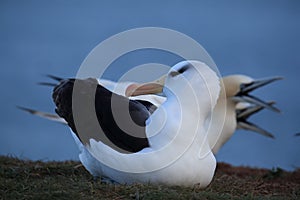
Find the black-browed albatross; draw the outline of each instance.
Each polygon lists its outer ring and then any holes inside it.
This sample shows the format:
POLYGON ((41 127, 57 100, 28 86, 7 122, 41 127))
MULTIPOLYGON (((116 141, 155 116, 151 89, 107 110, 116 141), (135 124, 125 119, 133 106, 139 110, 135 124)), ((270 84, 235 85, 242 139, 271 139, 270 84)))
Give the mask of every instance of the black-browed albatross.
POLYGON ((214 71, 202 62, 196 61, 183 61, 172 67, 168 73, 163 91, 166 101, 151 114, 144 104, 113 93, 103 87, 94 79, 71 79, 63 80, 54 88, 53 99, 56 105, 56 112, 67 121, 72 130, 76 134, 77 140, 86 148, 90 155, 82 155, 81 159, 85 165, 89 165, 88 169, 94 175, 107 177, 115 181, 128 184, 140 182, 145 183, 160 183, 174 185, 182 185, 191 186, 198 183, 202 187, 207 186, 213 178, 216 162, 208 144, 206 126, 207 121, 217 101, 220 89, 219 80, 214 71), (123 127, 131 132, 124 131, 115 123, 116 115, 125 125, 132 123, 131 119, 137 124, 136 129, 131 127, 123 127), (98 124, 91 124, 93 115, 94 110, 98 124), (88 156, 96 158, 99 162, 95 163, 93 159, 90 164, 88 156), (126 118, 128 110, 131 118, 126 118), (79 116, 79 123, 75 115, 79 116), (101 126, 102 133, 98 131, 101 126), (112 99, 117 104, 112 104, 112 99), (111 110, 116 109, 116 114, 111 110), (77 104, 73 103, 76 98, 77 104))

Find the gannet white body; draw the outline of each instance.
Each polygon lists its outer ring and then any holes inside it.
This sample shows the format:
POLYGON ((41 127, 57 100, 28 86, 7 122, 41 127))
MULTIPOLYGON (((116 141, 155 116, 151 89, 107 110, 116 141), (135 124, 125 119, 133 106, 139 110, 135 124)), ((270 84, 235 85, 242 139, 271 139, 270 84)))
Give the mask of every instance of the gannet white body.
MULTIPOLYGON (((94 163, 85 163, 85 159, 90 160, 84 154, 80 155, 84 165, 89 165, 88 169, 94 174, 106 177, 118 182, 126 184, 137 183, 159 183, 171 185, 180 185, 191 186, 195 184, 200 184, 200 187, 205 187, 211 182, 214 172, 216 164, 215 158, 211 151, 207 141, 207 128, 205 125, 217 101, 220 89, 219 80, 215 73, 206 64, 196 61, 185 61, 177 64, 169 71, 163 91, 167 99, 146 121, 146 134, 149 142, 149 146, 135 153, 122 153, 100 141, 90 138, 89 144, 83 144, 93 157, 100 161, 95 164, 97 169, 93 165, 94 163)), ((60 110, 63 109, 63 100, 58 102, 57 112, 61 114, 60 110)), ((63 94, 59 91, 55 91, 55 100, 63 94)), ((57 85, 56 90, 64 89, 63 86, 57 85)), ((76 133, 76 136, 80 138, 80 134, 76 133)))

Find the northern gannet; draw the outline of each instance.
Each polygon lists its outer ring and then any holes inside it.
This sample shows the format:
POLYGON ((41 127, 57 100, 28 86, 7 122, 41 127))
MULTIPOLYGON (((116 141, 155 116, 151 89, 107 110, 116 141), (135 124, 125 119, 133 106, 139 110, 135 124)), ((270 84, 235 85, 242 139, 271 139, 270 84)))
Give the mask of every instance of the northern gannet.
POLYGON ((144 183, 161 183, 171 185, 180 185, 191 186, 195 184, 205 187, 211 182, 216 165, 216 161, 207 141, 207 124, 218 98, 220 91, 219 79, 213 70, 203 63, 198 61, 183 61, 172 67, 168 73, 163 89, 166 100, 151 114, 145 106, 141 103, 113 93, 103 87, 94 79, 77 80, 73 79, 62 80, 54 89, 53 98, 56 105, 56 112, 67 121, 69 125, 75 133, 74 138, 84 147, 90 154, 81 154, 80 159, 90 172, 95 176, 103 176, 120 183, 130 184, 139 182, 144 183), (134 126, 129 119, 130 118, 139 126, 134 126), (90 161, 88 155, 96 159, 90 161), (92 120, 97 121, 94 125, 92 120), (116 118, 111 117, 116 114, 116 118), (128 133, 134 135, 126 135, 128 133))
POLYGON ((238 129, 250 130, 271 138, 273 138, 273 135, 265 130, 247 120, 251 115, 265 108, 273 111, 280 112, 277 108, 273 106, 273 103, 267 103, 261 100, 256 97, 249 94, 252 91, 265 85, 282 78, 278 77, 274 77, 260 80, 255 80, 248 76, 242 75, 231 75, 222 78, 223 84, 221 90, 220 97, 212 115, 213 122, 215 123, 211 128, 210 132, 209 143, 215 155, 220 149, 232 136, 234 132, 238 129), (241 105, 244 105, 244 108, 240 108, 241 105))

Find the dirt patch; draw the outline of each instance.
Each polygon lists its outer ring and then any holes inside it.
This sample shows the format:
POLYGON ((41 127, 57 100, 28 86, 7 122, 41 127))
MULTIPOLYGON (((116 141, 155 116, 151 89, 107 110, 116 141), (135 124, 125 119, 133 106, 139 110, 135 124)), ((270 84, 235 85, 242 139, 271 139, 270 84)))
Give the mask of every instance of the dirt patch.
POLYGON ((292 172, 288 172, 278 168, 270 170, 257 168, 241 167, 234 167, 228 164, 224 163, 218 163, 218 165, 214 179, 210 187, 220 186, 228 184, 232 186, 225 186, 231 189, 231 192, 236 195, 246 195, 250 194, 256 196, 277 196, 294 198, 299 197, 300 193, 300 168, 292 172))

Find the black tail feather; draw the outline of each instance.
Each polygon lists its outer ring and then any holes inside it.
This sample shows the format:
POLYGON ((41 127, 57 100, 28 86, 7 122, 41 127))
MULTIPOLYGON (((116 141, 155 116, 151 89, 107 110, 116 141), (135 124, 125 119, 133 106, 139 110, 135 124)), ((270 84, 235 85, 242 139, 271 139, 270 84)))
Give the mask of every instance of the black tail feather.
POLYGON ((44 86, 49 86, 54 87, 58 85, 54 83, 44 82, 39 82, 36 84, 44 86))
POLYGON ((59 82, 65 79, 52 75, 48 74, 49 75, 45 75, 48 77, 59 82))

